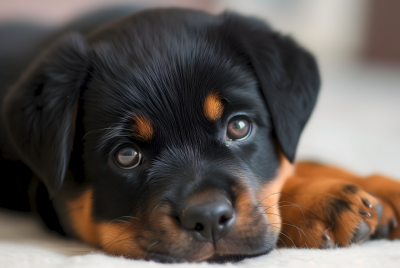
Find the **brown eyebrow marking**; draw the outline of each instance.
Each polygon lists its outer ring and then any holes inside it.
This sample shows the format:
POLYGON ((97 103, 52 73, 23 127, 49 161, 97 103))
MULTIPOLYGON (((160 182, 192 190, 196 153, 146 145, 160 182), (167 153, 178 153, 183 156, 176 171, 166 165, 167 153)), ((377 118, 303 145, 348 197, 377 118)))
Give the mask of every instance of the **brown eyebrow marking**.
POLYGON ((150 120, 145 117, 141 115, 136 115, 132 118, 134 119, 133 131, 136 138, 142 141, 147 142, 151 140, 154 134, 154 131, 152 126, 150 120))
POLYGON ((220 98, 219 94, 213 91, 212 90, 207 96, 204 103, 204 113, 207 119, 211 121, 215 121, 221 118, 224 108, 224 106, 220 98))

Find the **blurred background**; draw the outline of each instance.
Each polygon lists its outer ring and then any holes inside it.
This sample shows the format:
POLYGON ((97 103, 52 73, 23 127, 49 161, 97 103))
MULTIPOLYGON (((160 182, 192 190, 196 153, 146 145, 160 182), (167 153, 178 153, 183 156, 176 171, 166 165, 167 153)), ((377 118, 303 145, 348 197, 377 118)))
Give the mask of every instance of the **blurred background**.
POLYGON ((301 140, 298 152, 298 159, 310 159, 335 164, 361 174, 366 174, 378 172, 400 179, 400 15, 400 1, 396 0, 220 0, 130 0, 71 0, 67 1, 53 0, 0 0, 0 23, 12 21, 30 21, 55 27, 62 26, 77 17, 94 10, 117 5, 136 5, 140 7, 166 7, 175 6, 198 9, 217 14, 227 9, 244 14, 258 17, 269 22, 275 29, 292 36, 301 44, 315 54, 320 64, 323 84, 318 104, 301 140))

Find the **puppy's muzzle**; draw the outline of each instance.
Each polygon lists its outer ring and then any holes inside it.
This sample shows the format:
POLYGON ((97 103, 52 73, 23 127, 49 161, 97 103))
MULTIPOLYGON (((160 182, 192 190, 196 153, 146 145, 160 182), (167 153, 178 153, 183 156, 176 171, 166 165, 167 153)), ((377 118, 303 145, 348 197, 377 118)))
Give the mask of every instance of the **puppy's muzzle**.
POLYGON ((234 221, 234 210, 231 203, 224 195, 218 194, 212 198, 206 197, 199 200, 189 202, 183 210, 179 218, 184 228, 190 232, 197 241, 204 242, 214 242, 227 234, 234 221))

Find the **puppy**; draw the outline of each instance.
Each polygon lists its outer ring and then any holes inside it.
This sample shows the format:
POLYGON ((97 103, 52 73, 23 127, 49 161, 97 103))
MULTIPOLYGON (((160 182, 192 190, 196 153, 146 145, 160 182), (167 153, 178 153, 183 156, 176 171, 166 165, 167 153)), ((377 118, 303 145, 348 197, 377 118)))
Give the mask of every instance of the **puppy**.
MULTIPOLYGON (((290 246, 326 247, 337 244, 345 246, 352 242, 361 242, 376 232, 377 226, 387 227, 389 231, 383 236, 399 237, 399 230, 388 223, 399 215, 399 202, 386 198, 387 189, 400 194, 399 183, 386 179, 382 184, 380 179, 360 180, 353 175, 330 167, 308 163, 293 165, 298 140, 315 104, 320 84, 316 59, 291 39, 274 31, 262 21, 230 13, 215 16, 198 11, 175 9, 154 9, 139 12, 96 28, 84 34, 77 32, 68 33, 41 53, 10 87, 2 87, 2 168, 12 170, 11 175, 1 177, 2 189, 28 189, 30 203, 50 228, 82 240, 113 254, 164 262, 201 261, 218 262, 233 261, 269 253, 278 242, 290 246), (285 204, 297 205, 285 209, 285 204)), ((16 203, 8 198, 1 202, 9 207, 16 203)))

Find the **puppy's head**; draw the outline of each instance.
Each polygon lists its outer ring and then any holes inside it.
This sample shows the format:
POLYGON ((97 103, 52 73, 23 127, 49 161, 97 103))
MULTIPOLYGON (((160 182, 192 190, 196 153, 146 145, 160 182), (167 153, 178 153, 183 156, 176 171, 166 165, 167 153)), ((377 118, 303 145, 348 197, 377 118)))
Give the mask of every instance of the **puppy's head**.
POLYGON ((63 226, 70 225, 77 236, 110 252, 136 258, 144 258, 168 262, 177 261, 223 261, 264 254, 272 250, 280 231, 278 203, 280 189, 290 172, 300 134, 314 106, 319 86, 319 76, 314 58, 290 39, 274 32, 262 22, 232 14, 213 16, 199 12, 173 9, 141 12, 97 31, 85 38, 75 34, 62 39, 30 69, 8 95, 3 112, 10 135, 23 161, 28 164, 45 183, 51 195, 63 203, 63 226))

